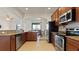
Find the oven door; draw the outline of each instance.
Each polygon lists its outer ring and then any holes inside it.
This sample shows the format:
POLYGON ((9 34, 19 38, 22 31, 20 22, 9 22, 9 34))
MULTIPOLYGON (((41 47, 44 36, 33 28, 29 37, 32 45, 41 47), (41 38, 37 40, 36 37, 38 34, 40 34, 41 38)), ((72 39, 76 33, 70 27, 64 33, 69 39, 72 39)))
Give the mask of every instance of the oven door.
POLYGON ((64 38, 65 37, 56 35, 55 38, 55 46, 56 50, 60 51, 64 51, 64 45, 65 43, 64 42, 64 38))

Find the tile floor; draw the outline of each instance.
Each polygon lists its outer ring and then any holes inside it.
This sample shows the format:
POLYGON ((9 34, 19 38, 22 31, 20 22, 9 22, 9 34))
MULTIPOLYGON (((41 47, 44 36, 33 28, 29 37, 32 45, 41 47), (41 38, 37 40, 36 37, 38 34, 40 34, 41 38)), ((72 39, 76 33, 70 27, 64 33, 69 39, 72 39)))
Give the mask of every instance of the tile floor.
POLYGON ((41 40, 41 42, 40 40, 38 44, 37 41, 26 41, 22 47, 17 50, 19 51, 55 51, 55 50, 54 46, 50 43, 49 43, 45 40, 41 40))

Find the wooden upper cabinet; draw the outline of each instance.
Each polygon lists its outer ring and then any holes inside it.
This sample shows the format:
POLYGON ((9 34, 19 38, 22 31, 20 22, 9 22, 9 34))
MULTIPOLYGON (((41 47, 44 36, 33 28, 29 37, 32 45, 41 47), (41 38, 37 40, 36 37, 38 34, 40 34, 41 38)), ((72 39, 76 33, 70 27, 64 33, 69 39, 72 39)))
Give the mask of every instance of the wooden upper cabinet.
MULTIPOLYGON (((59 19, 60 21, 59 17, 66 12, 71 9, 73 8, 71 7, 61 7, 59 8, 53 13, 51 17, 51 21, 55 21, 56 23, 57 26, 59 23, 59 19)), ((78 10, 78 12, 79 12, 79 11, 78 10)))
POLYGON ((55 13, 55 20, 57 26, 59 23, 59 11, 58 9, 55 13))
POLYGON ((51 20, 56 22, 56 25, 58 25, 59 19, 59 10, 57 9, 53 14, 51 17, 51 20))
POLYGON ((71 7, 60 7, 59 10, 59 14, 60 16, 69 10, 73 8, 71 7))
POLYGON ((65 8, 65 12, 66 12, 71 9, 73 8, 71 7, 63 7, 65 8))
POLYGON ((64 12, 63 11, 64 9, 63 8, 59 8, 59 16, 63 14, 64 12))
POLYGON ((76 22, 79 22, 79 7, 76 7, 76 22))

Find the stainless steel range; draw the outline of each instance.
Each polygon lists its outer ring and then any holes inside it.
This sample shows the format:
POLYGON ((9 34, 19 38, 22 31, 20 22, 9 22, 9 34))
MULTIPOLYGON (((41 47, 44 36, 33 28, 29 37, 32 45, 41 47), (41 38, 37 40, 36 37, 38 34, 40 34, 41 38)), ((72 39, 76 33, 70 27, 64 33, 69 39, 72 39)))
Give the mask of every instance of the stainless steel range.
POLYGON ((79 36, 79 28, 67 28, 66 31, 66 35, 69 36, 79 36))
POLYGON ((65 51, 66 49, 66 41, 64 36, 60 35, 55 35, 55 47, 57 51, 65 51))

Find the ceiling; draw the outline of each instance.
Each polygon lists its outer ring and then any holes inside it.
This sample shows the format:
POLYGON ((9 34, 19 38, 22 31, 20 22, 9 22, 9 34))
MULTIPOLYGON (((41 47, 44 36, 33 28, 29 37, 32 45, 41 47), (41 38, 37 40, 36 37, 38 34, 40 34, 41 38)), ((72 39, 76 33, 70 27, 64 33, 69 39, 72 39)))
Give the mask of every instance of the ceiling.
POLYGON ((41 17, 45 17, 43 16, 48 17, 52 16, 50 15, 59 7, 51 7, 50 11, 49 9, 48 11, 48 7, 28 7, 28 10, 26 10, 26 7, 0 7, 0 18, 3 17, 3 18, 7 16, 7 15, 13 17, 13 18, 18 17, 28 17, 24 15, 30 15, 32 17, 36 17, 34 16, 41 17))
POLYGON ((39 13, 43 14, 46 13, 51 13, 57 9, 57 7, 51 7, 50 11, 49 9, 48 11, 48 7, 28 7, 28 10, 26 10, 26 7, 17 7, 17 8, 20 12, 26 14, 24 13, 35 14, 41 14, 39 13))
POLYGON ((50 15, 58 8, 56 7, 51 7, 50 11, 49 9, 48 11, 48 7, 28 7, 28 10, 26 10, 26 7, 19 7, 15 9, 19 9, 17 10, 19 11, 23 14, 34 14, 32 15, 39 14, 50 14, 50 15))
POLYGON ((53 14, 53 12, 59 7, 51 7, 50 11, 49 9, 48 11, 48 7, 30 7, 29 6, 27 11, 26 9, 27 7, 19 7, 17 8, 16 6, 16 8, 23 16, 23 17, 30 18, 34 19, 32 18, 41 18, 39 17, 44 18, 48 19, 46 18, 50 19, 52 14, 53 14), (27 17, 27 16, 28 16, 29 17, 27 17))

